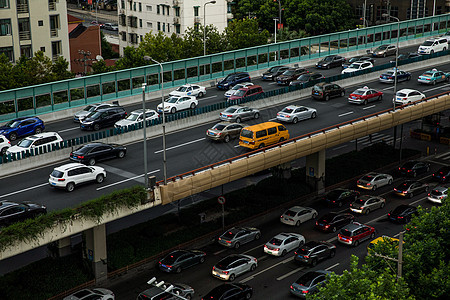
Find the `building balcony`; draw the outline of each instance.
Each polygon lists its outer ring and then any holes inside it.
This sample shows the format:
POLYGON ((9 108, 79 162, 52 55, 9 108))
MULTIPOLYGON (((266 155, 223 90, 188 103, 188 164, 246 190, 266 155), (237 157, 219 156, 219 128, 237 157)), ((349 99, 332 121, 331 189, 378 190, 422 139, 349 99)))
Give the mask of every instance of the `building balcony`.
POLYGON ((62 56, 59 54, 54 54, 56 55, 52 55, 52 61, 56 61, 57 60, 59 56, 62 56))
POLYGON ((179 7, 182 2, 181 0, 173 0, 173 6, 175 7, 179 7))
POLYGON ((180 24, 181 18, 179 17, 174 17, 173 19, 173 23, 176 24, 180 24))
POLYGON ((19 32, 19 39, 22 40, 30 40, 31 38, 31 32, 29 31, 23 31, 19 32))
POLYGON ((49 0, 48 7, 50 12, 51 11, 55 11, 56 9, 56 1, 53 1, 49 0))
POLYGON ((28 3, 23 3, 21 4, 17 4, 17 12, 18 14, 23 13, 28 13, 29 11, 29 7, 28 3))
POLYGON ((50 36, 53 37, 58 37, 58 29, 50 29, 50 36))

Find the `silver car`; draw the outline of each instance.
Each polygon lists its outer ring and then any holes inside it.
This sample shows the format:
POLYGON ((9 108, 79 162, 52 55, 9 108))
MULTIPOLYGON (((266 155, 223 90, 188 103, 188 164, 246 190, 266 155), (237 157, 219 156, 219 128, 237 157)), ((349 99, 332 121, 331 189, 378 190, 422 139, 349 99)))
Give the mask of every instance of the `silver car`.
POLYGON ((448 192, 449 188, 441 186, 437 186, 433 188, 428 195, 427 199, 432 202, 440 204, 446 199, 448 198, 448 192))
POLYGON ((374 191, 379 187, 392 184, 393 180, 392 176, 388 174, 385 174, 372 172, 367 174, 360 178, 357 182, 357 186, 360 188, 365 189, 369 189, 374 191))
POLYGON ((257 119, 261 116, 259 110, 251 108, 244 106, 235 105, 229 107, 222 112, 220 113, 219 118, 224 121, 227 121, 239 123, 244 120, 253 119, 257 119))
POLYGON ((247 272, 256 270, 257 265, 257 259, 251 256, 243 254, 234 254, 226 257, 221 260, 215 265, 213 266, 212 271, 212 275, 215 277, 223 280, 234 281, 235 277, 247 272))
POLYGON ((241 245, 252 241, 257 240, 261 237, 261 233, 259 229, 250 227, 234 227, 222 234, 218 239, 218 243, 226 247, 238 249, 241 245))
POLYGON ((175 300, 180 299, 176 294, 186 299, 192 299, 194 294, 194 289, 188 285, 179 283, 169 284, 171 283, 163 283, 160 287, 156 286, 150 288, 142 292, 138 295, 137 300, 161 300, 159 299, 175 300), (166 290, 172 285, 172 289, 170 289, 170 293, 176 295, 171 296, 166 290))
POLYGON ((114 300, 115 298, 114 293, 110 290, 103 288, 95 288, 91 289, 83 289, 76 292, 62 299, 65 300, 87 300, 91 299, 106 300, 114 300))
POLYGON ((311 219, 315 219, 316 218, 318 214, 316 210, 312 208, 306 207, 297 206, 293 206, 287 210, 282 214, 280 218, 280 222, 289 225, 301 226, 299 225, 311 219))
POLYGON ((91 104, 87 106, 82 110, 79 111, 74 114, 73 121, 79 123, 91 113, 97 111, 101 109, 108 108, 117 105, 105 103, 98 103, 96 104, 91 104))
POLYGON ((363 195, 350 204, 350 210, 357 213, 364 214, 369 214, 371 210, 372 211, 376 209, 383 208, 385 205, 386 201, 384 198, 377 196, 363 195))
POLYGON ((231 97, 236 92, 240 89, 243 88, 254 85, 253 83, 249 82, 243 82, 245 83, 241 83, 237 84, 230 89, 224 93, 224 97, 227 99, 231 97))
POLYGON ((316 118, 317 114, 317 109, 307 107, 303 106, 291 105, 286 107, 281 111, 277 113, 277 120, 285 122, 290 122, 294 124, 296 124, 299 120, 308 119, 312 119, 316 118))

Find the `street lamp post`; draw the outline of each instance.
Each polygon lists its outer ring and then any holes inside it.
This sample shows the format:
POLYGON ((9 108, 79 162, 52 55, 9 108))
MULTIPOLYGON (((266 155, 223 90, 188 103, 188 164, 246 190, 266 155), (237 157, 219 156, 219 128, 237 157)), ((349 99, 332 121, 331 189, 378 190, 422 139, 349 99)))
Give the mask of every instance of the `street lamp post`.
POLYGON ((363 25, 365 29, 366 27, 366 14, 367 0, 365 0, 363 10, 363 18, 364 22, 363 25))
POLYGON ((148 56, 144 56, 144 60, 148 61, 152 61, 160 66, 161 70, 161 93, 162 113, 162 118, 163 138, 163 167, 164 183, 166 186, 167 182, 167 177, 166 158, 166 149, 165 128, 165 121, 164 100, 164 90, 163 83, 164 85, 163 73, 164 75, 163 67, 161 63, 148 56))
MULTIPOLYGON (((278 18, 274 18, 273 21, 274 19, 274 42, 276 45, 277 41, 277 24, 278 18)), ((278 54, 276 50, 275 55, 275 62, 277 59, 277 54, 278 54)))
POLYGON ((144 116, 143 123, 143 141, 144 167, 144 184, 146 190, 148 187, 148 175, 147 156, 147 146, 146 127, 146 122, 145 115, 146 108, 145 99, 145 95, 146 83, 142 83, 142 96, 143 116, 144 116))
POLYGON ((397 89, 397 84, 398 64, 398 54, 399 48, 400 28, 400 22, 399 18, 391 16, 388 14, 382 14, 383 17, 395 19, 397 21, 398 25, 397 32, 396 51, 395 67, 394 86, 393 108, 393 109, 395 113, 396 108, 395 105, 395 101, 397 89))
POLYGON ((206 5, 209 4, 215 4, 216 2, 217 1, 214 0, 204 3, 204 20, 203 35, 204 51, 204 56, 206 56, 206 5))

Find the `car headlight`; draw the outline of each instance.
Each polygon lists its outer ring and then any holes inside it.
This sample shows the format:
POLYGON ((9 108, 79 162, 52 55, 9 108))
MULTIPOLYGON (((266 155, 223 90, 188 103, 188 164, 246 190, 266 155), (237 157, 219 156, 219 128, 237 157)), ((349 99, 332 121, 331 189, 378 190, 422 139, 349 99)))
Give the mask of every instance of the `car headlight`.
POLYGON ((93 124, 93 121, 85 121, 87 122, 83 122, 81 123, 85 125, 89 125, 93 124))

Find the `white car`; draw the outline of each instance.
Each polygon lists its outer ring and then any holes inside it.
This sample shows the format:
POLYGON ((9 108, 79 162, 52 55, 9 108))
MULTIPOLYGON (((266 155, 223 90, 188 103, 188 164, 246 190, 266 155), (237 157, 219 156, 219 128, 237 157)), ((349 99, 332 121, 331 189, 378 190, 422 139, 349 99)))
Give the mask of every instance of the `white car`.
POLYGON ((98 103, 96 104, 91 104, 87 106, 82 110, 79 111, 74 114, 73 121, 79 123, 91 113, 98 110, 111 107, 117 105, 106 103, 98 103))
POLYGON ((86 183, 94 181, 98 183, 102 183, 106 177, 106 172, 104 168, 96 166, 87 166, 83 164, 79 163, 69 163, 56 168, 52 172, 49 177, 49 184, 51 187, 60 188, 66 189, 66 191, 71 192, 75 189, 75 186, 86 183))
POLYGON ((11 143, 4 135, 0 135, 0 155, 5 155, 8 149, 9 148, 11 147, 11 143))
POLYGON ((387 185, 391 185, 393 181, 393 176, 386 174, 371 172, 367 174, 366 174, 360 178, 357 182, 357 186, 360 188, 365 189, 369 189, 374 191, 378 188, 387 185))
POLYGON ((247 272, 256 270, 257 264, 257 259, 249 255, 241 254, 232 254, 220 260, 217 264, 213 266, 212 271, 212 275, 215 277, 223 280, 234 281, 235 277, 247 272))
MULTIPOLYGON (((177 96, 173 96, 169 98, 164 102, 164 112, 175 114, 178 111, 188 109, 194 109, 198 104, 196 97, 192 96, 183 96, 179 97, 177 96)), ((162 104, 157 105, 157 111, 162 114, 162 104)))
POLYGON ((55 132, 43 132, 45 133, 36 134, 25 138, 21 140, 18 144, 11 147, 7 150, 6 154, 18 154, 24 151, 29 151, 36 148, 43 146, 51 145, 55 145, 63 141, 63 140, 59 134, 55 132))
POLYGON ((398 105, 402 105, 406 104, 426 98, 426 96, 422 93, 416 90, 410 89, 402 89, 396 93, 395 100, 395 104, 398 105))
POLYGON ((347 68, 342 71, 341 74, 351 73, 367 69, 373 68, 373 64, 370 62, 366 61, 363 61, 359 62, 355 62, 353 63, 347 68))
POLYGON ((198 98, 200 98, 206 95, 206 88, 202 86, 194 84, 187 84, 177 88, 177 89, 169 93, 169 96, 194 96, 198 98))
POLYGON ((305 238, 301 235, 297 233, 280 233, 274 237, 268 242, 264 246, 264 252, 276 256, 284 256, 288 252, 293 250, 299 247, 305 243, 305 238))
MULTIPOLYGON (((117 128, 126 127, 130 125, 135 125, 143 122, 143 109, 137 109, 139 110, 132 111, 126 118, 118 121, 113 125, 117 128)), ((146 109, 145 117, 147 121, 148 121, 159 118, 159 114, 154 110, 148 109, 146 109)))
POLYGON ((88 300, 92 299, 103 300, 114 300, 115 296, 113 292, 107 289, 101 288, 94 288, 90 289, 84 289, 76 292, 62 299, 65 300, 88 300))
POLYGON ((293 206, 287 210, 281 215, 280 219, 281 223, 298 226, 302 223, 303 223, 311 219, 315 219, 316 218, 318 214, 316 210, 312 208, 306 207, 297 206, 293 206))
POLYGON ((232 88, 228 90, 224 93, 224 97, 227 99, 233 95, 237 91, 241 88, 243 88, 254 85, 253 83, 249 82, 245 82, 243 83, 237 84, 232 88))
POLYGON ((285 122, 290 122, 294 124, 296 124, 299 120, 308 119, 314 119, 317 115, 317 109, 307 107, 303 106, 291 105, 286 107, 281 111, 277 113, 277 120, 285 122))

